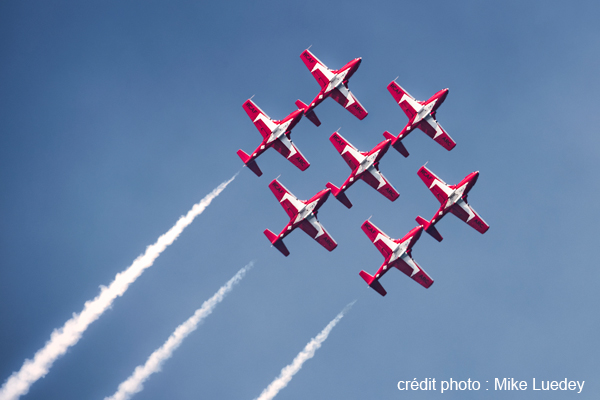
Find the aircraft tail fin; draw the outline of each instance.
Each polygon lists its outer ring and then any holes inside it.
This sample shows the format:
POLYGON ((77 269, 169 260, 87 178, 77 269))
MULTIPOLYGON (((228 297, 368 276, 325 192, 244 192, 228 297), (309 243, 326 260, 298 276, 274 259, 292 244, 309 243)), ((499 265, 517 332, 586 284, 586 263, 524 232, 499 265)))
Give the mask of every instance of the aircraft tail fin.
POLYGON ((240 149, 237 153, 247 167, 258 176, 260 177, 262 174, 262 172, 258 166, 255 160, 250 157, 247 153, 240 149))
POLYGON ((422 227, 423 225, 424 230, 440 243, 443 239, 443 238, 439 232, 435 227, 435 226, 420 216, 417 216, 416 219, 417 223, 419 223, 422 227))
POLYGON ((278 249, 283 255, 287 257, 290 253, 289 251, 281 239, 271 231, 267 228, 264 232, 265 236, 268 238, 272 245, 278 249))
POLYGON ((346 195, 346 194, 333 184, 329 181, 325 186, 332 190, 331 191, 335 198, 339 201, 349 209, 352 207, 352 203, 351 203, 346 195))
POLYGON ((360 276, 366 281, 368 285, 376 291, 382 296, 385 296, 387 293, 383 287, 380 283, 379 280, 375 278, 363 270, 363 271, 360 272, 360 276))
POLYGON ((300 100, 297 100, 295 103, 298 108, 303 109, 304 109, 305 116, 317 127, 321 125, 320 121, 313 110, 307 111, 309 110, 309 106, 304 103, 300 100))
POLYGON ((393 147, 400 153, 405 157, 409 157, 409 153, 405 147, 402 143, 400 139, 394 136, 390 133, 390 132, 386 131, 382 134, 386 139, 390 139, 392 142, 392 147, 393 147))

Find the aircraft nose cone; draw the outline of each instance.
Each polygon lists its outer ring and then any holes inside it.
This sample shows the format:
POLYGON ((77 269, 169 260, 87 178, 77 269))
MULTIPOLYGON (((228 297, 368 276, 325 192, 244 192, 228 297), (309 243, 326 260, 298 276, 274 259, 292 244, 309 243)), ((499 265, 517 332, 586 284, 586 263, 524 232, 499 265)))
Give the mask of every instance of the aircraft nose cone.
POLYGON ((381 148, 383 149, 381 150, 387 150, 391 145, 392 140, 390 139, 386 139, 383 144, 381 148))
POLYGON ((442 90, 443 94, 442 92, 441 100, 444 101, 447 96, 449 92, 449 89, 447 88, 442 90))

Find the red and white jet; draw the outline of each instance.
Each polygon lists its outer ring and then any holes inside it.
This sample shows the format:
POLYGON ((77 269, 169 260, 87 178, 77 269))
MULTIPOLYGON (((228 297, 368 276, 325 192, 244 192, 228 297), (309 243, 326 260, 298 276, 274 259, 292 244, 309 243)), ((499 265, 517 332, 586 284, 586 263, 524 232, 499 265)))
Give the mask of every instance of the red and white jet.
POLYGON ((372 288, 384 297, 387 293, 378 280, 392 267, 395 267, 424 287, 428 288, 434 283, 431 278, 414 260, 411 255, 413 246, 418 240, 421 235, 423 228, 422 226, 417 226, 401 239, 392 239, 383 232, 368 220, 362 224, 362 228, 365 233, 385 258, 385 261, 373 277, 366 272, 361 270, 360 275, 367 283, 372 288))
POLYGON ((420 129, 446 149, 450 150, 455 147, 456 143, 443 129, 436 119, 436 112, 447 96, 449 89, 444 89, 439 91, 426 101, 417 101, 393 80, 388 86, 388 90, 408 117, 410 122, 403 129, 396 138, 388 132, 384 133, 385 137, 392 140, 392 146, 405 157, 408 157, 409 153, 401 142, 405 137, 417 127, 420 129))
POLYGON ((380 143, 371 150, 367 152, 361 152, 345 139, 337 131, 331 135, 330 140, 334 146, 352 170, 353 171, 339 189, 329 181, 326 185, 337 199, 348 208, 352 207, 351 203, 344 192, 358 179, 361 179, 390 200, 395 201, 399 196, 398 192, 386 179, 379 171, 379 162, 390 146, 392 140, 386 139, 380 143))
MULTIPOLYGON (((303 61, 321 87, 320 92, 305 110, 305 114, 311 121, 314 114, 313 109, 323 101, 326 97, 331 97, 360 120, 364 119, 369 114, 348 89, 348 81, 361 64, 361 58, 357 58, 349 62, 339 70, 330 70, 307 49, 300 56, 303 61)), ((299 107, 306 106, 299 100, 295 103, 299 107)), ((313 122, 318 126, 317 122, 313 122)))
POLYGON ((306 170, 310 165, 309 163, 292 142, 290 138, 291 131, 301 119, 304 111, 302 108, 295 111, 290 114, 281 121, 273 120, 253 102, 249 99, 242 106, 252 121, 263 137, 263 141, 255 151, 250 156, 240 149, 237 153, 242 160, 257 176, 261 176, 262 172, 256 163, 255 159, 267 149, 272 147, 291 162, 302 171, 306 170))
POLYGON ((267 228, 264 232, 271 244, 277 248, 280 252, 286 256, 290 254, 282 239, 290 233, 296 228, 299 227, 310 236, 329 251, 331 251, 338 245, 335 241, 327 232, 317 219, 317 213, 319 209, 326 201, 330 193, 330 189, 324 189, 319 192, 309 200, 299 200, 292 194, 275 178, 269 185, 271 190, 287 213, 290 218, 290 222, 284 228, 279 235, 276 235, 267 228))
POLYGON ((418 172, 419 176, 442 205, 429 222, 419 216, 415 219, 432 237, 441 242, 443 239, 437 230, 434 225, 442 219, 449 211, 478 231, 483 234, 489 229, 489 225, 477 214, 467 202, 467 196, 469 192, 475 184, 479 175, 478 171, 472 173, 465 177, 461 182, 456 185, 448 185, 423 165, 418 172))

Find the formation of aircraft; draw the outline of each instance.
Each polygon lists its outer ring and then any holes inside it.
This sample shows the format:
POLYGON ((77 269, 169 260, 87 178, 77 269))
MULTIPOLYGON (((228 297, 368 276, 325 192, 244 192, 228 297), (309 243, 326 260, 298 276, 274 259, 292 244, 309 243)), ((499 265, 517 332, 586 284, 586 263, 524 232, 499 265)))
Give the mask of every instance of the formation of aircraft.
POLYGON ((416 218, 417 222, 422 225, 426 232, 440 242, 444 240, 435 227, 435 224, 441 220, 443 216, 450 212, 482 234, 488 230, 489 226, 473 209, 467 202, 467 197, 469 192, 475 184, 480 173, 476 171, 468 175, 456 185, 448 185, 423 165, 418 172, 419 176, 442 205, 429 222, 420 216, 416 218))
POLYGON ((447 134, 435 118, 437 110, 447 97, 449 89, 444 89, 439 91, 426 101, 417 101, 413 97, 393 80, 388 86, 388 90, 405 113, 409 119, 408 123, 398 135, 394 136, 388 132, 384 133, 384 137, 392 140, 392 146, 405 157, 408 157, 409 153, 401 142, 406 136, 416 128, 420 129, 447 150, 452 150, 456 144, 452 138, 447 134))
POLYGON ((421 225, 414 228, 401 239, 392 239, 372 223, 368 220, 363 223, 361 227, 364 232, 385 258, 384 262, 373 276, 364 271, 360 271, 360 276, 366 281, 369 286, 383 296, 387 295, 379 280, 390 268, 395 267, 421 285, 428 289, 433 283, 431 277, 416 263, 412 257, 412 248, 420 237, 423 230, 421 225))
POLYGON ((333 195, 343 204, 348 208, 352 207, 351 203, 344 192, 358 179, 361 179, 391 201, 395 201, 399 196, 398 192, 386 179, 379 171, 379 163, 382 158, 390 147, 391 140, 387 139, 378 144, 371 150, 367 152, 361 152, 355 148, 352 144, 342 137, 337 131, 331 135, 330 140, 334 146, 352 170, 351 174, 339 188, 330 182, 326 183, 326 187, 330 188, 333 195))
POLYGON ((299 200, 275 178, 269 185, 269 187, 290 218, 289 222, 277 236, 267 228, 264 233, 267 237, 273 246, 286 256, 290 255, 289 251, 282 240, 295 229, 299 227, 310 236, 329 251, 331 251, 337 247, 337 243, 328 233, 317 219, 317 214, 319 209, 325 202, 329 196, 330 192, 328 188, 320 191, 308 200, 299 200))
MULTIPOLYGON (((317 219, 317 212, 331 194, 348 208, 353 207, 345 192, 360 178, 391 201, 395 201, 400 194, 379 171, 379 163, 391 146, 407 158, 409 154, 402 140, 417 127, 449 151, 457 145, 436 120, 436 111, 448 96, 448 89, 440 90, 427 101, 418 101, 393 80, 387 88, 409 119, 408 123, 396 137, 386 130, 382 135, 386 138, 369 151, 361 152, 336 131, 330 137, 330 141, 352 170, 350 175, 339 188, 330 182, 309 200, 299 200, 275 178, 268 186, 291 219, 278 235, 267 229, 263 232, 274 247, 287 257, 290 253, 283 241, 286 236, 299 227, 330 252, 338 245, 317 219)), ((479 171, 468 174, 458 185, 448 185, 424 166, 417 171, 419 176, 442 205, 429 222, 420 216, 415 217, 418 225, 400 239, 392 239, 368 220, 361 225, 362 229, 384 257, 384 262, 374 275, 360 270, 360 275, 370 287, 384 297, 387 292, 378 280, 391 268, 395 267, 427 289, 433 284, 433 279, 412 259, 412 249, 424 230, 438 241, 444 240, 435 226, 449 211, 481 233, 485 233, 490 227, 472 208, 467 201, 467 195, 478 179, 479 171)), ((354 59, 338 70, 329 69, 307 49, 299 56, 322 88, 309 106, 298 99, 295 103, 298 108, 280 121, 271 119, 250 99, 243 104, 244 109, 263 137, 259 146, 250 156, 240 149, 237 153, 247 167, 260 177, 262 173, 255 159, 267 149, 273 147, 303 172, 311 165, 290 140, 291 131, 304 116, 317 126, 322 124, 313 110, 326 98, 331 97, 362 121, 368 114, 348 88, 348 82, 360 65, 362 58, 354 59)))

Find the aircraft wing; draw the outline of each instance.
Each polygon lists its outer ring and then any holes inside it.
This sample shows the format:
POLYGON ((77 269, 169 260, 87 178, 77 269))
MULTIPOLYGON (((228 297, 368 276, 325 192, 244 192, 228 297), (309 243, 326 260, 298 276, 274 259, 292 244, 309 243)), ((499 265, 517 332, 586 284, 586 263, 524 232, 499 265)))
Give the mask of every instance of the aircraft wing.
POLYGON ((353 170, 360 164, 355 154, 359 152, 355 147, 344 138, 337 132, 335 132, 331 135, 330 140, 336 149, 347 163, 349 167, 353 170))
POLYGON ((299 200, 276 179, 274 179, 269 185, 269 187, 284 209, 290 218, 293 218, 297 215, 299 207, 303 203, 299 200))
POLYGON ((331 90, 330 97, 340 104, 360 120, 362 120, 369 114, 366 110, 360 103, 356 98, 345 85, 341 85, 331 90))
POLYGON ((399 193, 375 167, 371 166, 359 177, 364 181, 391 201, 395 201, 399 197, 399 193))
POLYGON ((373 224, 368 220, 362 224, 361 228, 384 257, 386 258, 393 252, 394 241, 382 231, 373 224))
POLYGON ((416 114, 416 109, 419 103, 399 85, 393 80, 388 86, 388 90, 405 113, 410 120, 412 120, 416 114))
POLYGON ((262 111, 256 104, 249 99, 243 105, 244 110, 245 110, 252 121, 263 137, 263 138, 267 138, 271 134, 273 130, 275 125, 267 114, 262 111))
POLYGON ((448 150, 452 149, 456 146, 456 142, 451 138, 433 117, 430 115, 423 120, 418 125, 421 130, 443 147, 448 150))
POLYGON ((325 248, 329 251, 332 251, 338 245, 335 241, 328 233, 314 215, 310 215, 309 217, 302 221, 299 225, 301 229, 314 239, 325 248))
POLYGON ((283 135, 277 139, 273 143, 273 147, 276 150, 298 168, 303 171, 307 169, 310 165, 306 159, 298 149, 286 135, 283 135))
POLYGON ((448 185, 434 174, 428 169, 423 165, 418 171, 418 175, 423 181, 438 200, 443 205, 448 199, 450 191, 451 191, 448 185))
POLYGON ((322 89, 328 85, 333 74, 331 72, 324 64, 307 49, 300 56, 300 57, 307 67, 313 76, 318 82, 322 89))
POLYGON ((450 211, 457 217, 465 222, 476 230, 483 234, 489 229, 489 225, 477 214, 467 202, 461 199, 453 205, 450 211))
POLYGON ((424 287, 429 288, 433 283, 432 278, 416 263, 413 258, 406 254, 405 254, 390 264, 390 265, 395 267, 404 273, 412 279, 424 287))

